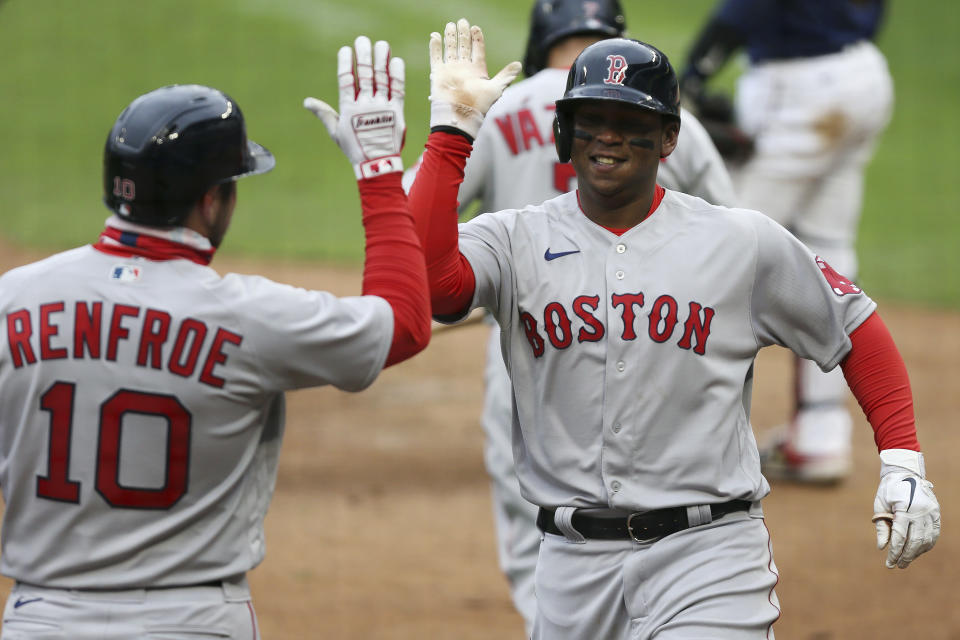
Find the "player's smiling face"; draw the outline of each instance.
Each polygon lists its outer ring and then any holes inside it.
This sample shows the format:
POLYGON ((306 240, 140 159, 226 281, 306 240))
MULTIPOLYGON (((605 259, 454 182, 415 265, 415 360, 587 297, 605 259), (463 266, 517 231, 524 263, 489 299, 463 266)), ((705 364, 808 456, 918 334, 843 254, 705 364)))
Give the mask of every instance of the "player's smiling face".
POLYGON ((678 128, 673 122, 654 112, 640 109, 619 102, 586 102, 575 110, 573 121, 573 142, 571 150, 571 159, 578 178, 578 187, 582 194, 603 199, 612 198, 616 200, 615 206, 637 198, 644 199, 647 192, 652 192, 660 159, 670 154, 675 146, 678 128))

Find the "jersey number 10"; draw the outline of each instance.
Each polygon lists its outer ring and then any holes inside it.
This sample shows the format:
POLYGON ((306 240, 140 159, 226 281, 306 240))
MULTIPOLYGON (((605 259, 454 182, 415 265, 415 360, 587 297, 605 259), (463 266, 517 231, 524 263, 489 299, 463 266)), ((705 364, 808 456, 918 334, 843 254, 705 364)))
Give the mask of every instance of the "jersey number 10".
MULTIPOLYGON (((186 493, 188 481, 188 466, 190 445, 191 415, 178 399, 173 396, 121 389, 101 404, 97 443, 95 488, 107 503, 116 508, 169 509, 186 493), (123 486, 120 481, 120 451, 123 417, 129 413, 160 417, 167 422, 167 439, 164 486, 157 488, 147 488, 123 486)), ((47 476, 37 476, 37 495, 43 498, 65 502, 79 503, 81 483, 69 479, 72 427, 73 429, 75 384, 61 381, 54 383, 40 398, 41 409, 50 413, 50 429, 47 476)))

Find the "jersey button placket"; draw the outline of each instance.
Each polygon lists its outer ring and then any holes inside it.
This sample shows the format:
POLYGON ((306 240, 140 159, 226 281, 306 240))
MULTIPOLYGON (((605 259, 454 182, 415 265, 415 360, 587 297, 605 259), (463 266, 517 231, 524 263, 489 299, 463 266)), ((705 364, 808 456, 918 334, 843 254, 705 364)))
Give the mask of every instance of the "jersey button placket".
MULTIPOLYGON (((602 475, 606 483, 612 506, 619 503, 621 494, 625 489, 623 474, 629 467, 628 434, 624 429, 624 412, 626 408, 621 400, 613 399, 619 397, 613 390, 621 390, 630 382, 626 375, 629 347, 617 332, 611 332, 607 344, 607 363, 608 378, 611 392, 608 396, 611 414, 604 419, 608 429, 605 434, 604 454, 602 464, 602 475)), ((627 252, 627 244, 618 242, 610 247, 607 264, 609 269, 607 273, 609 292, 622 294, 628 266, 620 257, 627 252)))
MULTIPOLYGON (((626 251, 626 245, 622 243, 618 243, 615 247, 616 254, 624 254, 626 251)), ((625 277, 625 271, 622 269, 617 269, 615 273, 615 277, 619 280, 623 280, 625 277)))

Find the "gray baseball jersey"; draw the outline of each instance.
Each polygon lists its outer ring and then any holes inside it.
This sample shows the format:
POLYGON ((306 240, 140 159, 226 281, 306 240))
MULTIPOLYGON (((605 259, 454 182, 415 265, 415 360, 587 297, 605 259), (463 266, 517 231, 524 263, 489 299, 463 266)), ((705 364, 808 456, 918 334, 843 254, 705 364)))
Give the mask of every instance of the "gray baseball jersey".
POLYGON ((113 256, 87 245, 8 272, 0 278, 0 316, 4 333, 0 343, 0 481, 4 496, 2 572, 18 581, 60 588, 117 588, 200 584, 242 573, 259 564, 264 554, 263 521, 273 489, 284 420, 284 390, 326 384, 357 391, 372 383, 385 362, 393 334, 393 316, 387 301, 371 296, 342 298, 279 284, 258 276, 220 275, 210 268, 185 259, 154 261, 113 256))
POLYGON ((688 195, 668 190, 658 208, 642 223, 619 236, 591 222, 579 209, 575 193, 565 194, 537 206, 482 215, 460 226, 460 248, 477 276, 473 305, 490 308, 502 330, 502 350, 513 382, 520 437, 514 437, 517 472, 525 499, 542 506, 611 507, 632 511, 721 502, 733 498, 759 500, 770 490, 762 475, 749 418, 753 361, 760 347, 778 343, 830 370, 849 351, 849 335, 876 307, 868 297, 815 256, 782 227, 759 212, 719 207, 688 195))

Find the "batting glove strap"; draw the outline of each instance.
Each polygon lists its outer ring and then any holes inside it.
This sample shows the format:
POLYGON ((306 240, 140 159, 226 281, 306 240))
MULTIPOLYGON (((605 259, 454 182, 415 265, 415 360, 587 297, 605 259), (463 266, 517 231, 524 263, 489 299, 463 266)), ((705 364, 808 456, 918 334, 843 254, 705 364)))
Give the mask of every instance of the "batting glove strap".
POLYGON ((924 457, 921 452, 904 449, 888 449, 880 452, 881 466, 881 477, 886 474, 897 470, 896 468, 904 469, 908 470, 925 479, 925 470, 924 457))
POLYGON ((462 132, 474 140, 484 119, 484 114, 469 106, 437 100, 431 97, 431 112, 430 125, 431 131, 438 127, 449 129, 455 129, 462 132))
POLYGON ((471 26, 464 18, 455 23, 447 23, 442 36, 435 32, 430 35, 429 50, 431 71, 430 76, 431 128, 441 126, 456 128, 475 138, 487 111, 519 73, 522 65, 516 61, 510 63, 492 78, 488 77, 485 56, 485 45, 482 30, 477 26, 471 26))
POLYGON ((892 449, 881 452, 881 477, 874 503, 874 522, 876 529, 878 550, 889 546, 885 563, 888 568, 906 568, 914 559, 934 546, 940 534, 940 507, 933 490, 933 484, 924 478, 924 467, 922 454, 914 451, 892 449))
POLYGON ((389 173, 403 171, 402 158, 398 155, 387 156, 362 163, 354 165, 354 169, 355 175, 358 180, 372 178, 389 173))

